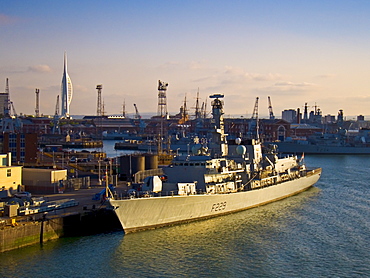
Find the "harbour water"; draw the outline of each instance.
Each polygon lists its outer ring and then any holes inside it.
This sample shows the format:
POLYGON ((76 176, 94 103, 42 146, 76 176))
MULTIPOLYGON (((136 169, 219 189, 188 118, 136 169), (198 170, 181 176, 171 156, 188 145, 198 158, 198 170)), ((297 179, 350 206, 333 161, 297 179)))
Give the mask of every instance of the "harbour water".
POLYGON ((77 238, 66 238, 0 254, 0 277, 196 277, 368 277, 370 270, 370 156, 306 156, 305 160, 308 165, 323 167, 323 174, 316 186, 305 192, 287 199, 253 209, 212 219, 125 235, 120 232, 77 238))

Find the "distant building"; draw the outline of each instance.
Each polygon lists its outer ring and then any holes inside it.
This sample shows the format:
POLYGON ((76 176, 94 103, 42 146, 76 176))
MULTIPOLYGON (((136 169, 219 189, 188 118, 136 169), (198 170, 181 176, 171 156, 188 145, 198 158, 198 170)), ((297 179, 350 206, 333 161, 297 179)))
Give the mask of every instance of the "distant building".
POLYGON ((37 134, 33 133, 3 133, 3 153, 12 153, 12 162, 15 163, 19 162, 24 163, 37 163, 37 134))
POLYGON ((7 108, 8 102, 9 94, 4 92, 1 92, 0 95, 0 115, 1 117, 5 116, 7 108))
POLYGON ((282 119, 290 123, 295 122, 297 118, 297 114, 296 110, 292 109, 288 109, 290 110, 286 110, 282 111, 282 119))
POLYGON ((266 119, 261 119, 260 122, 260 130, 263 141, 268 142, 281 141, 285 141, 286 137, 290 137, 291 135, 290 127, 290 123, 282 119, 272 119, 274 120, 266 119))
POLYGON ((307 124, 293 124, 290 126, 291 136, 293 138, 302 138, 306 137, 306 138, 318 132, 322 132, 322 129, 318 127, 307 124))
POLYGON ((364 121, 365 119, 366 118, 362 115, 358 115, 357 117, 357 121, 364 121))
POLYGON ((336 122, 335 117, 336 116, 331 115, 327 115, 325 116, 324 117, 324 124, 329 124, 334 123, 336 122))

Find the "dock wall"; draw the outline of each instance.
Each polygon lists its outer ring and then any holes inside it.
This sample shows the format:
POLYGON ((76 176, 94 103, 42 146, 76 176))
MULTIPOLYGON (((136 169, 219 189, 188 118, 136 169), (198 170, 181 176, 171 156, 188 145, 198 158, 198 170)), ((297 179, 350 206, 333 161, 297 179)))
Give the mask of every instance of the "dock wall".
POLYGON ((41 244, 47 241, 57 239, 61 237, 78 236, 82 236, 108 232, 122 229, 116 216, 111 210, 100 209, 81 213, 76 213, 68 215, 47 217, 36 221, 17 222, 16 225, 0 227, 0 252, 7 251, 35 244, 41 244))

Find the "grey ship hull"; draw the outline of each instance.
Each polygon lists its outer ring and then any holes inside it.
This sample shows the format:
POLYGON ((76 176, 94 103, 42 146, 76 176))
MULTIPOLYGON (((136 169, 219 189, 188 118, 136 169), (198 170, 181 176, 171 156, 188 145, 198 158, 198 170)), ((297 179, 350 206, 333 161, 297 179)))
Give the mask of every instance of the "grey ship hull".
POLYGON ((370 147, 343 146, 323 145, 303 144, 287 142, 274 142, 278 147, 279 152, 284 153, 295 153, 318 154, 370 154, 370 147))
POLYGON ((204 194, 184 196, 174 196, 143 198, 139 198, 122 200, 110 200, 109 202, 113 207, 118 218, 121 223, 125 233, 127 233, 186 222, 204 218, 216 217, 220 215, 248 209, 282 199, 306 190, 317 182, 321 174, 321 167, 307 173, 307 175, 298 179, 288 181, 275 185, 259 189, 226 194, 204 194))

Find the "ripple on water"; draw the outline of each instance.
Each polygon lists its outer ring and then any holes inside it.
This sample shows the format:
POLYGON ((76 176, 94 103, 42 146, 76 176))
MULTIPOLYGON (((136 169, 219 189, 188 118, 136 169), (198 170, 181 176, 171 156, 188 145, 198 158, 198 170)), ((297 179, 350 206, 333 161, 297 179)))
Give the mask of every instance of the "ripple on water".
POLYGON ((369 178, 370 160, 368 156, 361 157, 345 156, 307 156, 305 160, 309 165, 323 167, 323 174, 316 186, 307 191, 287 199, 267 205, 241 212, 216 218, 170 227, 125 235, 118 233, 98 235, 89 237, 64 239, 46 243, 42 248, 35 246, 0 254, 1 267, 0 272, 1 277, 49 277, 51 273, 58 277, 233 277, 366 277, 370 271, 370 189, 369 178))

